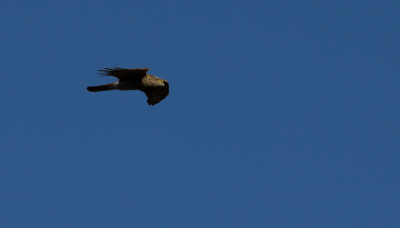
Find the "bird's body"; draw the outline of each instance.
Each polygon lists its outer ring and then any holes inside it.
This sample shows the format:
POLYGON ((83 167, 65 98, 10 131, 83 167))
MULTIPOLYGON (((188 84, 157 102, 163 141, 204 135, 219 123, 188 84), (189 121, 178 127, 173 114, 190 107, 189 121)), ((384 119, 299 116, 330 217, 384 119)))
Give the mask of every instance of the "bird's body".
POLYGON ((169 86, 168 81, 146 73, 150 69, 146 68, 140 68, 130 69, 116 68, 112 69, 108 68, 103 69, 105 70, 100 70, 102 75, 107 76, 113 76, 119 79, 119 81, 113 83, 97 86, 87 87, 87 91, 94 92, 105 91, 117 89, 118 90, 139 90, 145 93, 147 97, 147 103, 150 105, 154 105, 158 103, 166 97, 169 93, 169 86))

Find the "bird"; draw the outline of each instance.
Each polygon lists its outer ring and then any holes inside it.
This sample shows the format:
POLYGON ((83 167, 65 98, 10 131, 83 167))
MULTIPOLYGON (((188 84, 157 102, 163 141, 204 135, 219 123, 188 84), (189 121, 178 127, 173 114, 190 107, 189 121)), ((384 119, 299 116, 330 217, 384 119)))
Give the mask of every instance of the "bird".
POLYGON ((161 79, 155 76, 148 74, 149 68, 139 68, 127 69, 115 67, 116 68, 104 68, 98 73, 102 76, 113 76, 119 79, 119 81, 112 83, 103 85, 95 86, 90 86, 86 89, 91 92, 95 92, 113 90, 139 90, 145 93, 147 97, 147 102, 149 106, 151 105, 153 106, 161 101, 168 96, 169 92, 169 84, 167 80, 161 79))

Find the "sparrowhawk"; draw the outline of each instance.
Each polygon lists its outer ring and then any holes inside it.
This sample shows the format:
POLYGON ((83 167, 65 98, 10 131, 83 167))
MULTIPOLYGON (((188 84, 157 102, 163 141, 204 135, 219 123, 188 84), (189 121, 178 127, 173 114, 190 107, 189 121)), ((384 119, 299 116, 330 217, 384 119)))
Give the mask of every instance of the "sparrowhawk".
POLYGON ((101 75, 106 76, 113 76, 119 79, 119 81, 112 83, 103 85, 87 87, 87 90, 91 92, 95 92, 111 90, 117 89, 118 90, 139 90, 145 93, 147 97, 147 103, 150 105, 154 105, 158 103, 166 97, 169 93, 169 85, 168 81, 146 73, 150 69, 146 68, 141 68, 129 69, 117 68, 109 69, 111 68, 106 68, 102 70, 99 70, 101 75))

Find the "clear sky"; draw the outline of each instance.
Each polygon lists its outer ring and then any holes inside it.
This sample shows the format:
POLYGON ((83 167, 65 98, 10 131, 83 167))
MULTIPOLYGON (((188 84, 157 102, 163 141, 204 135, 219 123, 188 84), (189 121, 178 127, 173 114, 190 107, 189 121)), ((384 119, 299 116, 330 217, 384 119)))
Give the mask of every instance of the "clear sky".
POLYGON ((0 227, 158 227, 230 227, 400 227, 400 65, 400 1, 214 1, 107 1, 103 0, 37 1, 2 0, 0 4, 0 181, 0 227), (158 105, 148 107, 145 95, 138 91, 114 91, 91 93, 85 87, 114 82, 112 77, 96 77, 97 71, 105 67, 150 68, 149 73, 170 81, 170 95, 158 105))

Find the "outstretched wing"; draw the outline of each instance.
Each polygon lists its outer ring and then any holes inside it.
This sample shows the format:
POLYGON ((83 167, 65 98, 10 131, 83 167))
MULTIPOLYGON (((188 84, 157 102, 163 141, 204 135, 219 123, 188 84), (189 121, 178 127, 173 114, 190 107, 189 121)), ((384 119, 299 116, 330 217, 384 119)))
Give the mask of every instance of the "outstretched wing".
POLYGON ((149 71, 149 68, 140 68, 128 69, 120 68, 114 67, 116 68, 106 68, 102 70, 98 70, 101 71, 98 73, 104 76, 113 76, 121 80, 121 79, 125 79, 141 78, 145 76, 146 76, 146 72, 149 71))
POLYGON ((169 83, 164 80, 165 87, 151 87, 147 88, 144 90, 142 90, 146 95, 148 99, 147 98, 147 103, 150 105, 154 105, 158 103, 168 96, 169 92, 169 83))

